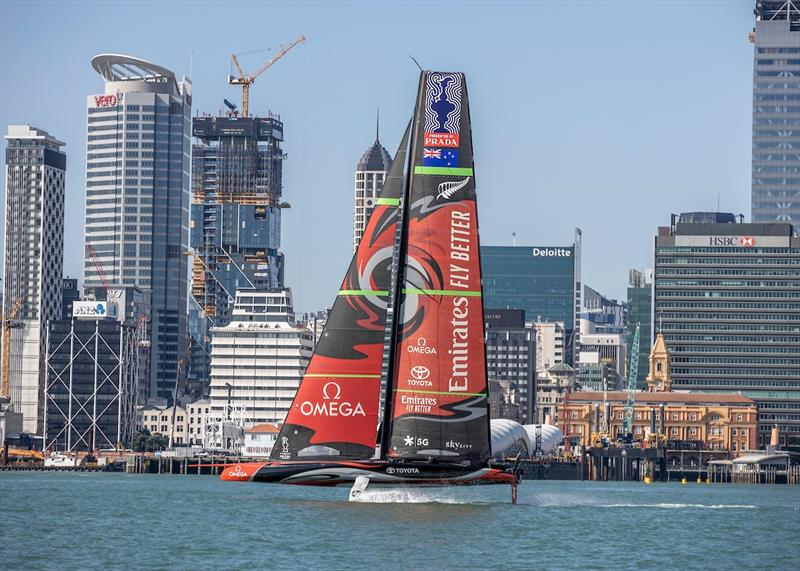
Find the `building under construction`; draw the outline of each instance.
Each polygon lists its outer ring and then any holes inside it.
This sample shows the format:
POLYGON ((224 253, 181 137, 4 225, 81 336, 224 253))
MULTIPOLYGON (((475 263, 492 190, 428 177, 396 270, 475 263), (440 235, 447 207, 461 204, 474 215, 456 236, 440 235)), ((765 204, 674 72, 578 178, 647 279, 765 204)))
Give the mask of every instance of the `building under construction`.
POLYGON ((194 251, 192 282, 193 317, 190 329, 197 347, 192 359, 190 378, 207 379, 207 360, 204 356, 209 345, 208 331, 210 326, 223 326, 229 324, 236 288, 275 289, 283 287, 283 255, 280 251, 281 209, 289 205, 281 202, 282 184, 282 162, 285 157, 280 145, 283 140, 283 125, 278 116, 258 117, 242 117, 233 112, 219 117, 196 117, 193 122, 194 145, 193 150, 191 245, 194 251))

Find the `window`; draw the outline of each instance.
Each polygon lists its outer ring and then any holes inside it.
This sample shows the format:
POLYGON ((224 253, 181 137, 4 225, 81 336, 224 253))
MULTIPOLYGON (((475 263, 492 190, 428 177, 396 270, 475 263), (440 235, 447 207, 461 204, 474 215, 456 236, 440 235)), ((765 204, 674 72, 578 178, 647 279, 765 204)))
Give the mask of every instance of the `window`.
POLYGON ((743 420, 743 416, 742 414, 738 414, 737 417, 737 421, 740 422, 743 420))
POLYGON ((732 434, 733 436, 737 436, 738 434, 738 432, 736 428, 733 428, 732 430, 732 434))

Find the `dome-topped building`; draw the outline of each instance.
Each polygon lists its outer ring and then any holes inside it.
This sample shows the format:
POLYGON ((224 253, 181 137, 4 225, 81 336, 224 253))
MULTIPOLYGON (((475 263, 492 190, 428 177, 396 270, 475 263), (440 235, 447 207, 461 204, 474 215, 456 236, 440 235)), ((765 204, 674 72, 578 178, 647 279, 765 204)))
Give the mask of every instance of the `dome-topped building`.
POLYGON ((374 142, 364 153, 358 163, 355 175, 355 190, 353 230, 353 250, 356 250, 369 218, 375 205, 375 201, 384 181, 388 176, 392 163, 392 157, 379 141, 379 130, 376 125, 376 138, 374 142))

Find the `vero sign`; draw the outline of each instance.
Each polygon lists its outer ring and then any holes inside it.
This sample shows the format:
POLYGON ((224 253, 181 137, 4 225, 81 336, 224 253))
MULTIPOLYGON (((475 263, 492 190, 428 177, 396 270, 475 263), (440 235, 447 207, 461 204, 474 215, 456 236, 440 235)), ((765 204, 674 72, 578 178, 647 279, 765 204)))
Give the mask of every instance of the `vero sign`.
POLYGON ((103 107, 116 106, 118 101, 117 96, 115 95, 101 95, 97 96, 94 96, 96 107, 103 107))

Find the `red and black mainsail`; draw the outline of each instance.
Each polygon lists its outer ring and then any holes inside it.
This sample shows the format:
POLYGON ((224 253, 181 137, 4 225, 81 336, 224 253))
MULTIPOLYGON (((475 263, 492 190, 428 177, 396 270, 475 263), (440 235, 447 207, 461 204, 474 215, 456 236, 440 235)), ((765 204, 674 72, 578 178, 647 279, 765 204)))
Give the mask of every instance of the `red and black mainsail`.
POLYGON ((272 461, 373 459, 379 419, 385 420, 380 440, 381 456, 390 462, 420 460, 474 467, 485 466, 491 455, 490 444, 482 292, 471 128, 466 84, 463 73, 422 72, 414 117, 404 136, 390 172, 344 280, 321 337, 271 455, 272 461))

